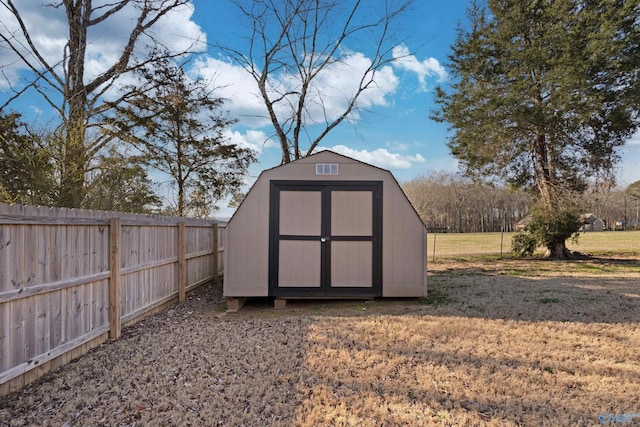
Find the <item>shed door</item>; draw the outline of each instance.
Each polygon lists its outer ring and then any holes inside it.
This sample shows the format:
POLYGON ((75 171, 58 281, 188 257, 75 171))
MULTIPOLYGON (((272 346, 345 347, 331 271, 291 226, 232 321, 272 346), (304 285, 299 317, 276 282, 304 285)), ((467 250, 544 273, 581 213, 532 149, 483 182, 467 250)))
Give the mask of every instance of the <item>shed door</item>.
POLYGON ((382 262, 382 182, 328 182, 307 181, 303 182, 273 181, 271 185, 270 240, 270 296, 306 296, 310 297, 337 296, 381 296, 382 262))

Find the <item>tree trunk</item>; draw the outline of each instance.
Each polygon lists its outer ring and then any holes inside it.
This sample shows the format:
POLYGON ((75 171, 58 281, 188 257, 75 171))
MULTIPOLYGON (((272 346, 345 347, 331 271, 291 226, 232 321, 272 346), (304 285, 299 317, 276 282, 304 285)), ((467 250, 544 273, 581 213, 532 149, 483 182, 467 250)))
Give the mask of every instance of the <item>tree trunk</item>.
POLYGON ((58 198, 58 203, 60 207, 77 208, 81 207, 85 194, 85 190, 84 185, 85 181, 86 161, 86 148, 84 144, 84 133, 82 125, 71 125, 65 131, 66 135, 63 136, 64 151, 63 164, 60 179, 60 192, 58 198))
POLYGON ((182 217, 184 216, 185 198, 184 184, 180 182, 179 181, 178 187, 178 191, 177 212, 177 216, 182 217))
POLYGON ((560 242, 556 243, 547 249, 546 256, 547 258, 555 260, 565 260, 586 259, 589 257, 578 252, 573 252, 567 248, 565 242, 560 242))
POLYGON ((67 116, 64 120, 62 140, 63 148, 63 167, 60 179, 61 183, 58 204, 63 207, 76 208, 81 207, 85 192, 84 184, 87 165, 85 137, 85 132, 87 95, 84 83, 85 60, 88 20, 90 19, 91 7, 83 2, 72 3, 66 0, 65 4, 69 26, 69 38, 66 49, 68 77, 64 87, 65 97, 68 103, 67 116))
POLYGON ((557 242, 547 249, 547 257, 551 259, 562 260, 568 259, 567 255, 568 251, 566 247, 565 242, 557 242))

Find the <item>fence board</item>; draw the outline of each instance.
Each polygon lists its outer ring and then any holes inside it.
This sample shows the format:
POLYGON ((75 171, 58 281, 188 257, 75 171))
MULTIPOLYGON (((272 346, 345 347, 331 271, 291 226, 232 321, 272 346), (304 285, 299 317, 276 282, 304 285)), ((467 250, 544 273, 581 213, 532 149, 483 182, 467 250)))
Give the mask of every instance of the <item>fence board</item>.
POLYGON ((11 225, 0 224, 0 292, 9 290, 11 289, 10 282, 10 273, 9 269, 10 261, 10 250, 12 249, 10 246, 10 236, 9 236, 11 225))
POLYGON ((186 241, 188 236, 185 232, 185 226, 183 222, 179 223, 178 234, 178 284, 179 302, 185 302, 186 274, 186 262, 185 257, 187 245, 186 241))
POLYGON ((120 219, 116 218, 112 218, 110 222, 110 236, 109 240, 110 250, 110 259, 109 264, 110 268, 109 297, 109 313, 110 325, 109 330, 110 338, 119 338, 121 331, 121 326, 120 319, 122 311, 121 300, 121 277, 120 270, 123 265, 122 256, 122 252, 123 230, 120 224, 120 219))
POLYGON ((66 248, 66 236, 65 227, 61 225, 56 225, 52 230, 53 234, 52 239, 52 244, 55 249, 53 251, 51 273, 53 280, 61 280, 65 278, 64 273, 63 256, 63 252, 66 248))
POLYGON ((36 337, 37 341, 36 350, 36 354, 42 354, 47 352, 50 348, 50 324, 51 310, 50 301, 51 297, 50 293, 45 295, 40 295, 36 297, 37 309, 37 332, 36 337))
POLYGON ((36 296, 30 304, 25 304, 26 300, 17 301, 18 304, 24 305, 24 358, 30 359, 37 355, 36 351, 38 337, 37 336, 37 307, 38 303, 36 296))
POLYGON ((10 348, 12 348, 10 357, 11 365, 18 363, 23 360, 27 360, 24 350, 25 346, 25 332, 24 309, 26 304, 22 301, 12 301, 9 305, 12 316, 10 335, 10 348))
MULTIPOLYGON (((217 252, 213 257, 213 270, 212 272, 214 276, 213 280, 216 285, 218 284, 218 278, 219 274, 218 273, 220 269, 219 267, 221 264, 219 261, 217 252)), ((219 229, 218 224, 214 224, 212 231, 212 247, 217 249, 219 246, 219 229)))
POLYGON ((17 226, 11 226, 9 237, 11 248, 9 261, 9 265, 11 288, 16 289, 22 288, 25 286, 24 273, 24 250, 23 227, 17 226))
POLYGON ((11 367, 10 340, 10 330, 11 320, 9 308, 9 304, 0 304, 0 372, 6 371, 11 367))
POLYGON ((48 268, 49 262, 49 258, 51 254, 50 234, 46 227, 38 226, 34 226, 36 233, 35 239, 36 237, 38 240, 38 248, 36 256, 36 273, 37 277, 32 286, 40 285, 51 281, 48 268))
POLYGON ((50 348, 55 348, 63 343, 62 313, 62 290, 59 290, 50 294, 51 318, 50 344, 50 348))

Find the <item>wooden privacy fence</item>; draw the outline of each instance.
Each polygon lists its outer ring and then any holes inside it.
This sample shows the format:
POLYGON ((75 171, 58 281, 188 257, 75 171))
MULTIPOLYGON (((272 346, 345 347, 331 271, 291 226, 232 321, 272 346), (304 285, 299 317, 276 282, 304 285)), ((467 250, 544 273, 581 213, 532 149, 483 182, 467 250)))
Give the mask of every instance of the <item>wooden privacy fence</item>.
POLYGON ((222 272, 223 232, 216 221, 110 212, 0 204, 0 396, 17 389, 55 368, 85 353, 108 339, 120 337, 122 326, 130 324, 177 301, 184 301, 187 292, 205 283, 218 280, 222 272))

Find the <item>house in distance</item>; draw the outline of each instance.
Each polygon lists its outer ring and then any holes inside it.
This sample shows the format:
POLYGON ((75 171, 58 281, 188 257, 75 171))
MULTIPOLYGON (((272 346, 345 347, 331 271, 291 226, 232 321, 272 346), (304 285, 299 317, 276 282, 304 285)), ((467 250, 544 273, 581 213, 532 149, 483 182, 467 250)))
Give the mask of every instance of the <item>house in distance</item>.
POLYGON ((388 171, 330 151, 321 152, 262 172, 226 226, 224 294, 230 311, 238 309, 248 297, 274 297, 276 307, 285 305, 286 299, 408 297, 423 297, 426 293, 426 228, 392 174, 388 171))

